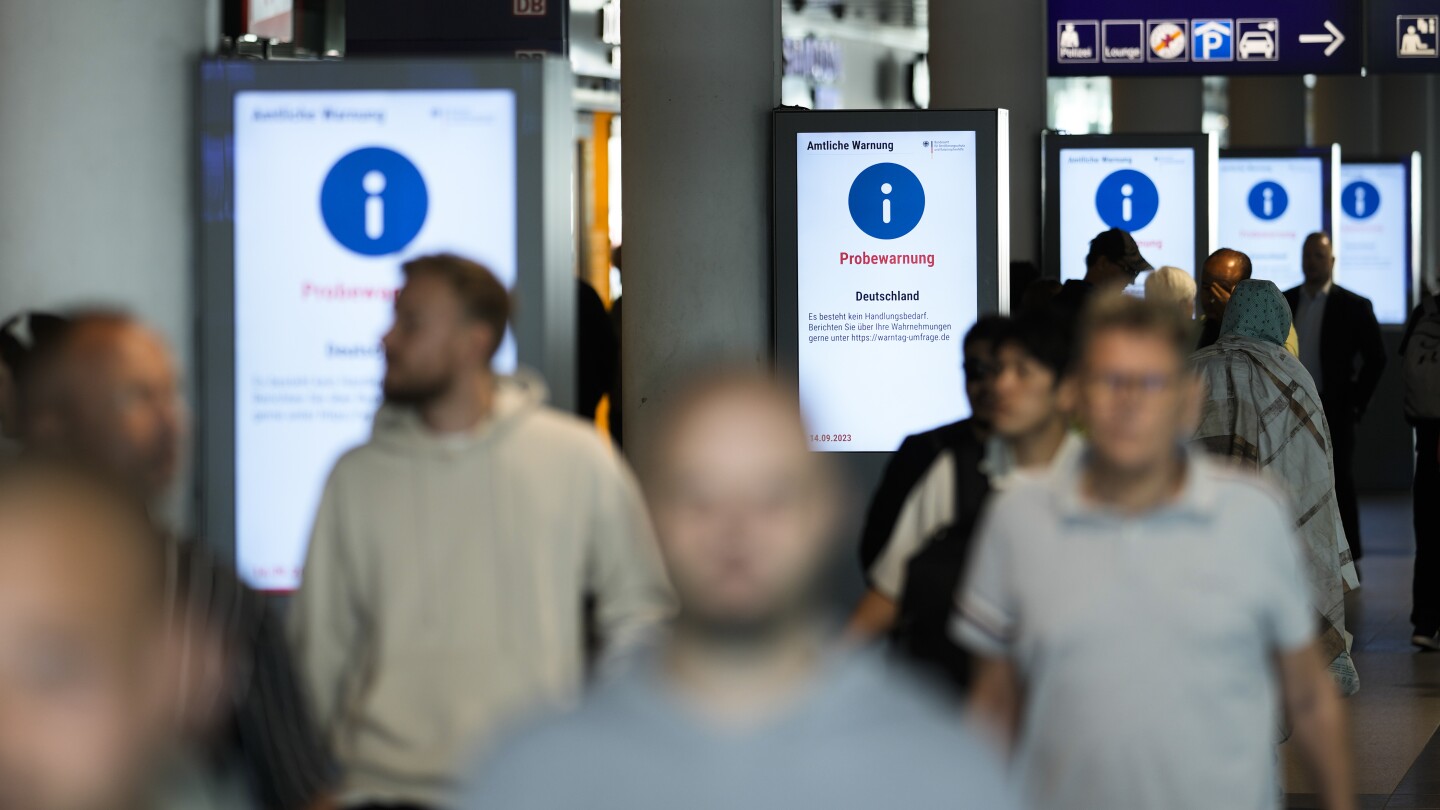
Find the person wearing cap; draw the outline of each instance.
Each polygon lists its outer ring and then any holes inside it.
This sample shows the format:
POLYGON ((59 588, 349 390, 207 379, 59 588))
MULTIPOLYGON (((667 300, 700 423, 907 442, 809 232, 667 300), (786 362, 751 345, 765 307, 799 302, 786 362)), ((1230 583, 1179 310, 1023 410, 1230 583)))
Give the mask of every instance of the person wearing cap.
POLYGON ((1086 259, 1086 274, 1083 280, 1069 280, 1055 299, 1055 305, 1073 324, 1093 292, 1100 290, 1121 290, 1134 283, 1139 274, 1153 269, 1152 265, 1142 256, 1131 234, 1117 227, 1099 233, 1091 242, 1086 259))
POLYGON ((1087 270, 1085 280, 1098 289, 1122 289, 1132 284, 1140 273, 1154 269, 1140 253, 1137 245, 1130 233, 1117 228, 1113 228, 1099 234, 1091 241, 1086 263, 1087 270))

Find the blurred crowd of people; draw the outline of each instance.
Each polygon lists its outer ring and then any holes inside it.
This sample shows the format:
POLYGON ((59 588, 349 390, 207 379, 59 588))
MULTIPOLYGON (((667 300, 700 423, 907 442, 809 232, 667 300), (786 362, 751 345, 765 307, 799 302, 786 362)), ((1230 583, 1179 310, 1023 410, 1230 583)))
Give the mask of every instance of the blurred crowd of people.
MULTIPOLYGON (((650 454, 631 467, 591 425, 547 407, 543 381, 490 370, 511 314, 509 293, 482 265, 448 254, 408 261, 385 348, 384 398, 369 441, 340 458, 324 488, 301 585, 283 617, 204 542, 164 527, 157 504, 175 485, 189 424, 170 350, 149 327, 120 312, 23 313, 0 327, 0 428, 17 449, 0 469, 0 810, 431 808, 1017 808, 1272 808, 1283 793, 1275 746, 1289 738, 1329 809, 1355 808, 1342 698, 1359 690, 1343 596, 1358 585, 1359 527, 1351 469, 1355 432, 1386 362, 1370 302, 1333 284, 1330 239, 1319 233, 1306 240, 1304 286, 1287 292, 1254 277, 1243 252, 1218 250, 1198 273, 1149 266, 1130 235, 1113 229, 1092 241, 1085 280, 1030 283, 1012 316, 982 316, 963 341, 968 418, 907 439, 894 455, 860 532, 842 522, 844 491, 826 455, 811 452, 795 391, 761 372, 711 369, 678 388, 651 424, 650 454), (834 620, 829 562, 858 536, 868 589, 847 623, 834 620)), ((1427 296, 1406 337, 1407 414, 1421 431, 1420 484, 1440 480, 1440 379, 1424 383, 1440 349, 1440 304, 1427 296)), ((1419 581, 1439 565, 1421 540, 1414 643, 1440 649, 1440 608, 1419 581)), ((1440 508, 1416 498, 1416 531, 1436 531, 1440 508)))

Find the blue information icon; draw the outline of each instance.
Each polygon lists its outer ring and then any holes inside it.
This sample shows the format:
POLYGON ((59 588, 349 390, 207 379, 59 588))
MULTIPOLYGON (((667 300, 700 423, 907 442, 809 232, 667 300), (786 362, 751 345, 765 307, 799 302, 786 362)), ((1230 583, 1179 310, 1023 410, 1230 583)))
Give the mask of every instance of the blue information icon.
POLYGON ((333 166, 325 178, 320 195, 321 214, 328 230, 339 243, 353 252, 368 256, 378 256, 396 253, 406 247, 418 234, 425 221, 428 210, 428 193, 424 179, 414 164, 398 152, 382 147, 367 147, 348 153, 333 166))
POLYGON ((1288 207, 1288 195, 1283 186, 1273 181, 1262 181, 1253 187, 1248 196, 1248 206, 1253 215, 1259 219, 1268 221, 1276 219, 1283 215, 1288 207))
POLYGON ((917 226, 923 216, 926 202, 924 188, 916 175, 905 167, 894 163, 881 163, 870 166, 860 173, 852 183, 848 199, 850 214, 861 231, 874 238, 888 240, 905 236, 917 226))
POLYGON ((1343 191, 1341 197, 1342 208, 1349 217, 1359 220, 1367 219, 1374 215, 1381 205, 1381 197, 1375 186, 1365 181, 1355 181, 1346 186, 1343 191))
POLYGON ((1095 200, 1096 208, 1103 222, 1110 227, 1132 232, 1143 228, 1152 222, 1159 210, 1159 193, 1154 183, 1147 175, 1132 169, 1123 169, 1112 173, 1101 182, 1097 190, 1095 200))

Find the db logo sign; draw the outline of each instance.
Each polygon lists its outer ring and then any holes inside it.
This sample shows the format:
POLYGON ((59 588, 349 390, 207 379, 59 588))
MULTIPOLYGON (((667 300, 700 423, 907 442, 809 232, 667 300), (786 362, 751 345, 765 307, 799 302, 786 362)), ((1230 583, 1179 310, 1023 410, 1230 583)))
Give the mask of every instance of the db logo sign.
POLYGON ((545 16, 548 12, 548 0, 514 0, 513 13, 516 16, 545 16))

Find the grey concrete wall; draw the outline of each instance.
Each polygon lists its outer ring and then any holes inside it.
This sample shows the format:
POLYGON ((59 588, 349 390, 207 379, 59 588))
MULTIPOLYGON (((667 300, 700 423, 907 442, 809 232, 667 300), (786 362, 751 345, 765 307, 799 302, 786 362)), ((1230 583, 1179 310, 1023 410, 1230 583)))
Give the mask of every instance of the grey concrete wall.
POLYGON ((1006 2, 931 2, 929 9, 932 108, 1007 108, 1010 112, 1011 260, 1040 262, 1040 132, 1045 128, 1047 99, 1045 18, 1042 0, 1010 0, 1006 2))
POLYGON ((1112 129, 1113 133, 1140 134, 1194 133, 1201 131, 1203 112, 1203 80, 1199 77, 1177 77, 1173 78, 1129 78, 1112 80, 1112 129))
POLYGON ((1304 146, 1306 141, 1307 91, 1300 76, 1230 77, 1228 81, 1228 110, 1230 146, 1234 148, 1275 148, 1304 146))
POLYGON ((1314 140, 1316 144, 1341 143, 1343 155, 1353 157, 1373 157, 1379 151, 1380 117, 1378 82, 1374 77, 1342 76, 1319 76, 1313 93, 1311 112, 1314 124, 1314 140))
POLYGON ((770 173, 770 112, 779 100, 780 8, 774 0, 635 0, 626 4, 622 19, 625 80, 621 89, 624 124, 622 181, 625 204, 625 300, 622 343, 627 448, 643 459, 654 424, 653 413, 691 369, 717 358, 757 368, 769 362, 771 338, 770 173))
POLYGON ((8 191, 0 222, 0 318, 18 309, 100 303, 123 306, 156 325, 176 348, 187 370, 192 359, 192 283, 194 218, 193 97, 196 59, 205 47, 218 41, 219 20, 217 0, 134 0, 125 4, 86 0, 3 0, 0 4, 0 136, 0 187, 8 191))

